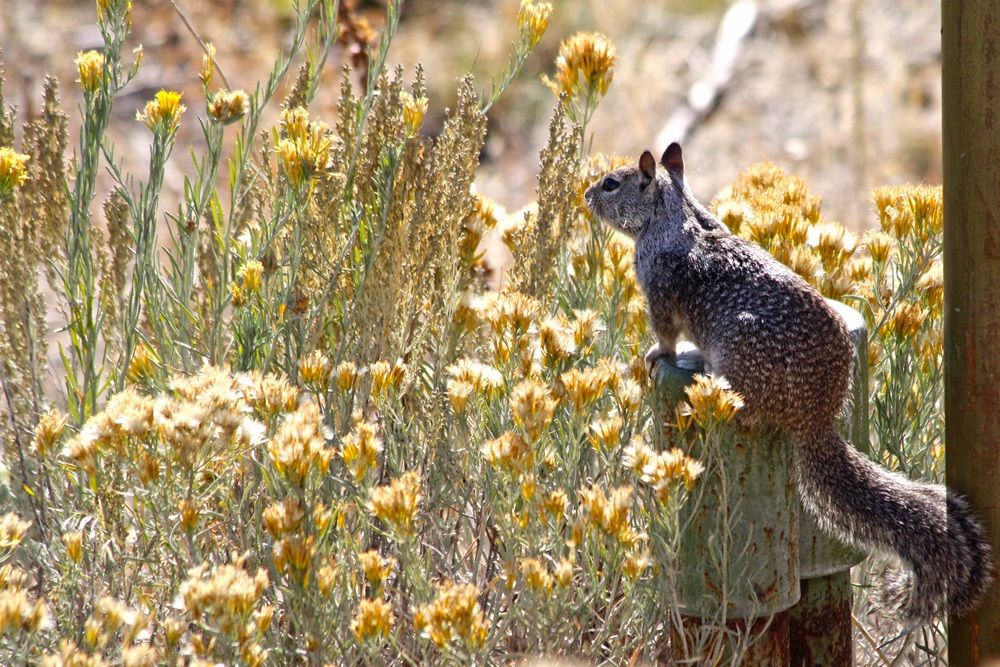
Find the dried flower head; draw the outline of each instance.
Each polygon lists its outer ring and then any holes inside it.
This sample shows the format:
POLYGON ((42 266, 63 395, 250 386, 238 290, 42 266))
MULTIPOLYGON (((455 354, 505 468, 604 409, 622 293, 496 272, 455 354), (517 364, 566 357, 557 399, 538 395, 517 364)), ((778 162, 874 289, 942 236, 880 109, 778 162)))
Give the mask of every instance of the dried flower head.
POLYGON ((104 74, 105 60, 103 55, 96 51, 91 50, 86 52, 79 52, 75 61, 79 72, 80 77, 78 80, 84 93, 91 93, 99 89, 104 79, 104 74))
POLYGON ((562 42, 556 62, 556 76, 554 81, 547 77, 543 78, 544 82, 557 96, 566 95, 572 98, 582 93, 589 97, 605 95, 614 75, 613 70, 617 57, 613 43, 604 35, 591 32, 581 32, 562 42))
POLYGON ((529 379, 521 382, 514 386, 508 398, 515 423, 524 428, 531 442, 536 442, 541 435, 551 422, 558 402, 547 385, 534 379, 529 379))
POLYGON ((213 120, 223 125, 227 125, 235 122, 242 118, 249 110, 249 98, 246 92, 242 90, 221 91, 212 96, 208 104, 208 113, 213 120))
POLYGON ((260 567, 252 577, 244 567, 246 556, 240 556, 233 564, 216 566, 209 570, 207 564, 203 564, 189 571, 188 578, 180 587, 180 596, 188 613, 196 621, 203 620, 227 632, 232 632, 246 623, 269 583, 266 571, 260 567))
POLYGON ((526 587, 528 591, 538 591, 546 594, 550 593, 553 587, 554 579, 545 566, 540 560, 533 558, 528 558, 521 562, 520 569, 524 577, 526 587))
POLYGON ((342 454, 345 464, 356 480, 361 480, 367 471, 375 467, 378 455, 383 450, 383 441, 379 436, 378 425, 359 420, 352 431, 343 437, 341 444, 342 454))
POLYGON ((63 535, 62 540, 66 550, 67 557, 74 562, 79 562, 82 558, 82 550, 83 536, 81 532, 71 532, 63 535))
POLYGON ((28 529, 33 524, 21 520, 14 512, 9 512, 0 519, 0 549, 12 549, 21 543, 28 529))
POLYGON ((298 366, 299 377, 306 386, 318 391, 325 391, 329 383, 332 371, 329 359, 323 351, 319 350, 315 350, 310 353, 300 358, 298 366))
POLYGON ((407 365, 399 358, 392 366, 388 362, 380 361, 371 364, 369 371, 372 381, 372 393, 373 397, 379 397, 385 395, 390 388, 396 392, 400 389, 406 377, 407 369, 407 365))
POLYGON ((52 409, 41 417, 35 429, 32 444, 34 450, 39 457, 44 459, 63 434, 68 420, 68 415, 64 415, 52 409))
POLYGON ((362 599, 353 619, 350 624, 350 629, 352 633, 359 642, 364 642, 373 638, 382 637, 388 637, 393 624, 393 612, 391 603, 379 600, 362 599))
POLYGON ((206 52, 203 56, 202 65, 199 76, 206 90, 210 85, 214 75, 215 67, 215 63, 216 47, 210 42, 205 44, 205 48, 206 52))
POLYGON ((14 188, 23 184, 28 179, 27 165, 31 156, 18 153, 7 147, 0 147, 0 201, 7 197, 14 188))
POLYGON ((543 320, 539 326, 539 342, 546 365, 552 367, 560 361, 570 358, 576 350, 577 345, 574 340, 573 333, 565 317, 550 317, 543 320))
POLYGON ((530 48, 534 48, 540 41, 546 30, 553 10, 552 5, 548 3, 536 3, 532 0, 522 0, 518 16, 518 26, 522 41, 530 48))
POLYGON ((609 379, 606 367, 597 366, 582 369, 578 368, 573 368, 561 375, 560 380, 576 414, 582 414, 603 394, 609 379))
POLYGON ((591 443, 595 450, 600 450, 602 444, 606 450, 612 451, 618 446, 624 424, 624 420, 618 415, 607 416, 596 420, 590 424, 591 438, 591 443))
POLYGON ((243 392, 244 398, 249 406, 262 418, 267 421, 280 414, 294 410, 298 401, 299 390, 290 384, 285 377, 274 374, 264 375, 258 372, 249 373, 242 381, 244 385, 243 392))
POLYGON ((487 625, 478 603, 479 590, 473 584, 459 584, 449 580, 436 585, 437 593, 433 601, 418 607, 414 615, 414 625, 417 633, 442 648, 451 645, 460 645, 472 650, 482 645, 486 637, 487 625))
POLYGON ((680 414, 690 417, 703 428, 716 423, 729 421, 744 404, 743 399, 740 395, 730 389, 728 384, 723 379, 712 376, 697 374, 694 378, 694 382, 684 389, 688 400, 680 406, 680 414))
POLYGON ((387 523, 398 533, 404 535, 414 535, 416 530, 416 521, 419 503, 422 496, 420 474, 415 471, 410 471, 393 480, 387 485, 375 487, 371 490, 369 508, 375 516, 387 523))
POLYGON ((503 467, 519 475, 531 469, 534 463, 534 456, 531 446, 520 436, 511 432, 505 432, 499 438, 486 442, 483 449, 486 460, 494 467, 503 467))
POLYGON ((284 501, 273 503, 262 512, 262 521, 266 529, 274 538, 279 539, 288 534, 298 531, 305 516, 305 512, 296 496, 290 495, 284 501))
POLYGON ((137 119, 152 131, 170 134, 174 132, 179 124, 180 118, 186 109, 180 102, 182 94, 176 92, 161 90, 156 95, 154 99, 147 103, 143 112, 137 112, 137 119))
POLYGON ((301 487, 312 468, 323 474, 327 472, 334 450, 324 445, 328 434, 318 407, 314 402, 306 402, 282 422, 268 446, 268 451, 275 468, 292 486, 301 487))
POLYGON ((385 583, 395 567, 397 562, 395 558, 385 558, 377 551, 372 550, 361 553, 359 557, 361 569, 372 588, 372 597, 379 597, 385 583))

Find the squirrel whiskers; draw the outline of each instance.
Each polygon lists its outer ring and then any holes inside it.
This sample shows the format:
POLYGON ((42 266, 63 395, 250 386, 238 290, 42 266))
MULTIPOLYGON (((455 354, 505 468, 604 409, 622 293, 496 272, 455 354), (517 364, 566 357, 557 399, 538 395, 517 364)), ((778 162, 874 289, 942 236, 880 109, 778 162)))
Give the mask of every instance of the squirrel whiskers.
POLYGON ((647 150, 636 164, 610 171, 585 192, 590 211, 635 241, 635 273, 648 301, 650 322, 658 340, 647 355, 647 362, 672 355, 682 334, 701 349, 709 372, 725 377, 746 403, 736 416, 737 428, 777 427, 789 433, 796 444, 795 470, 803 503, 826 530, 862 548, 897 556, 906 567, 891 572, 881 584, 877 601, 891 613, 907 620, 926 621, 942 613, 962 614, 974 607, 992 578, 991 552, 986 532, 965 501, 942 486, 916 482, 876 465, 843 440, 834 425, 848 395, 853 349, 846 326, 815 289, 759 247, 733 234, 695 199, 684 183, 682 151, 675 142, 663 153, 658 170, 656 160, 647 150))

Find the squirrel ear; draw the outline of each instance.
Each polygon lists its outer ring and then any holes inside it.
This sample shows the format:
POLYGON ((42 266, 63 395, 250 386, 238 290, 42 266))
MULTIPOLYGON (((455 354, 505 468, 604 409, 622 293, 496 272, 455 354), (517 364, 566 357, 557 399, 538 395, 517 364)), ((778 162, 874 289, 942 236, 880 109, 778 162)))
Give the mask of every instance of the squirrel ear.
POLYGON ((655 178, 656 166, 655 160, 652 154, 648 151, 644 151, 641 156, 639 162, 639 167, 642 177, 642 182, 644 188, 655 178))
POLYGON ((672 142, 662 155, 660 163, 668 172, 672 176, 683 185, 684 179, 684 169, 682 151, 681 147, 677 142, 672 142))

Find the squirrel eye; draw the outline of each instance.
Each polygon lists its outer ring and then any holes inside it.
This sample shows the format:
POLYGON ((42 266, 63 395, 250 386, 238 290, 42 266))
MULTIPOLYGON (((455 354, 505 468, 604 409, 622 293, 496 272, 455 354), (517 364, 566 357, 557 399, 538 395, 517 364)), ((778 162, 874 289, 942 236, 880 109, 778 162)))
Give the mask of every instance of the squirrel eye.
POLYGON ((617 189, 620 185, 619 181, 612 177, 606 177, 602 183, 602 190, 606 192, 611 192, 617 189))

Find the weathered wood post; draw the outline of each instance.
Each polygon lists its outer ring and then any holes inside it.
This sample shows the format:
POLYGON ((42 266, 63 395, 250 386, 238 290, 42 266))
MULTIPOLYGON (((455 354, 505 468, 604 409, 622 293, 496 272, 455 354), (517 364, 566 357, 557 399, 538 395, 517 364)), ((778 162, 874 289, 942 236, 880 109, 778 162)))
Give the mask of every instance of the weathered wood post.
MULTIPOLYGON (((1000 259, 1000 6, 995 2, 942 0, 942 47, 944 230, 944 348, 947 485, 967 497, 985 523, 992 538, 994 554, 1000 553, 1000 486, 996 477, 1000 469, 1000 259)), ((1000 587, 995 579, 979 609, 966 616, 949 619, 949 657, 951 664, 960 667, 993 664, 1000 658, 1000 587)))
MULTIPOLYGON (((791 663, 793 667, 811 667, 817 665, 828 667, 850 667, 853 663, 853 630, 851 616, 853 600, 850 569, 864 558, 864 554, 842 543, 823 532, 812 515, 804 511, 800 515, 800 557, 801 599, 789 612, 791 663)), ((845 411, 838 425, 839 430, 854 447, 867 454, 869 448, 868 379, 868 333, 864 319, 857 311, 837 301, 828 300, 846 322, 855 348, 851 391, 845 411)))
MULTIPOLYGON (((750 632, 758 636, 742 663, 748 666, 822 665, 832 667, 847 667, 852 664, 852 648, 850 567, 861 560, 861 555, 821 533, 811 518, 801 511, 794 480, 794 448, 789 438, 778 433, 739 434, 728 428, 708 452, 690 451, 696 457, 713 457, 681 515, 682 534, 676 587, 683 614, 695 625, 724 618, 731 629, 750 632), (719 517, 727 514, 735 519, 729 523, 727 563, 717 562, 722 537, 719 517)), ((840 429, 856 443, 867 449, 867 334, 862 317, 845 305, 830 302, 844 317, 855 341, 856 359, 852 400, 840 429)), ((658 362, 654 374, 658 389, 674 403, 685 398, 684 390, 705 367, 699 351, 682 343, 674 363, 658 362)), ((678 660, 698 657, 679 655, 678 660)))

